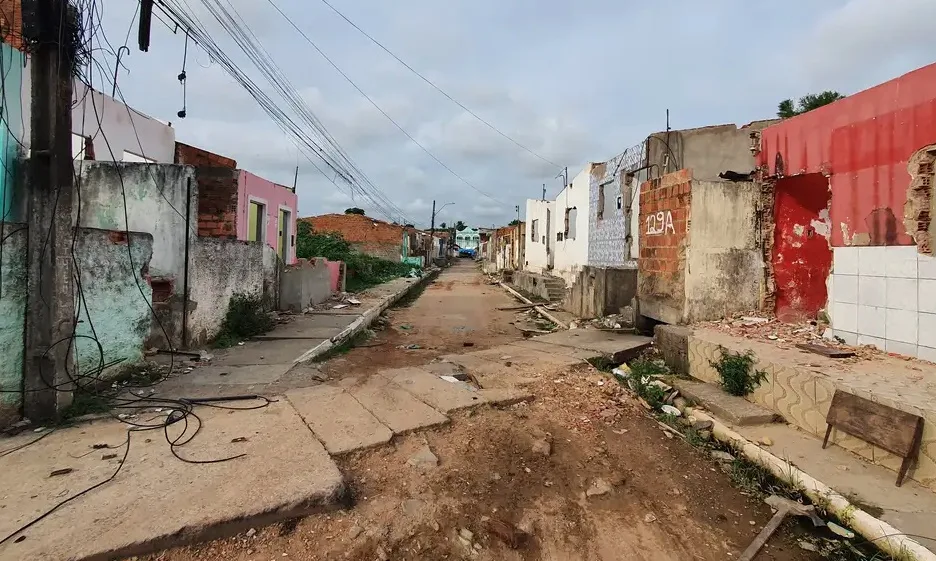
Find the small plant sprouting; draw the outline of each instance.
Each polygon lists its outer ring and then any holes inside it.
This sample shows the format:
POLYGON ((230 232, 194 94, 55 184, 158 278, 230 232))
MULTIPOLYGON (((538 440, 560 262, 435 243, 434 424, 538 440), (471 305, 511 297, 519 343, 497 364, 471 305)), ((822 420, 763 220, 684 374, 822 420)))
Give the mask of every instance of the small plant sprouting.
POLYGON ((720 355, 717 361, 710 361, 711 366, 721 375, 722 387, 730 394, 743 397, 754 391, 766 378, 766 372, 762 370, 755 370, 756 357, 753 352, 749 350, 744 353, 733 352, 720 346, 720 355))

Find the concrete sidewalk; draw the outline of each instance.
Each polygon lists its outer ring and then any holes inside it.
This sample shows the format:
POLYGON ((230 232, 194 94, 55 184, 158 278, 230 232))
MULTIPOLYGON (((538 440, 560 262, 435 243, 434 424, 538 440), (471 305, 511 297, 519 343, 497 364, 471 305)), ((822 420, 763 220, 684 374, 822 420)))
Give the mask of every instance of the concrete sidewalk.
POLYGON ((311 364, 316 357, 352 338, 356 333, 369 327, 382 312, 404 297, 433 280, 439 271, 434 270, 419 278, 399 278, 370 289, 359 295, 362 305, 339 309, 333 309, 289 316, 291 321, 277 326, 270 332, 234 347, 213 351, 215 357, 207 364, 193 363, 176 359, 175 375, 158 386, 156 397, 200 397, 250 394, 279 395, 291 389, 319 383, 319 372, 311 364))

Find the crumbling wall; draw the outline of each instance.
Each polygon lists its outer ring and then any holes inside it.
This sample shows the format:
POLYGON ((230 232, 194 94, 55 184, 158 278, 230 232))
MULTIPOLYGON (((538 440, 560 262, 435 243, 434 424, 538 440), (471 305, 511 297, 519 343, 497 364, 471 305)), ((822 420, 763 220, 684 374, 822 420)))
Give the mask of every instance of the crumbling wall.
POLYGON ((585 266, 579 273, 563 303, 563 308, 581 318, 592 318, 615 314, 625 314, 625 310, 629 308, 631 316, 633 314, 634 302, 637 292, 637 267, 625 268, 604 268, 585 266))
POLYGON ((761 304, 762 283, 764 262, 761 247, 758 214, 760 190, 753 182, 704 181, 692 181, 692 220, 689 229, 690 244, 687 251, 685 284, 686 308, 683 320, 688 323, 705 320, 719 319, 736 313, 758 310, 761 304))
POLYGON ((832 264, 830 204, 831 196, 828 178, 821 174, 804 174, 780 178, 774 184, 775 199, 774 210, 774 232, 770 259, 776 284, 775 299, 775 310, 779 320, 792 322, 816 318, 819 311, 827 306, 827 284, 832 264))
POLYGON ((23 389, 24 345, 24 335, 27 289, 26 244, 27 238, 25 224, 5 223, 0 230, 2 238, 2 248, 0 264, 0 391, 0 427, 8 426, 20 419, 22 403, 22 394, 17 392, 23 389))
POLYGON ((190 286, 190 304, 188 314, 188 346, 204 345, 218 334, 223 324, 231 299, 237 294, 261 296, 267 309, 274 309, 278 304, 280 273, 283 264, 272 248, 261 242, 249 242, 199 237, 192 248, 192 262, 190 286))
POLYGON ((936 183, 936 145, 930 145, 916 152, 910 159, 908 163, 908 169, 911 179, 907 192, 907 201, 904 207, 904 226, 913 238, 920 253, 926 255, 933 255, 933 230, 932 217, 936 210, 936 200, 933 196, 933 190, 936 183))
POLYGON ((236 239, 238 231, 238 196, 239 192, 238 179, 239 174, 238 170, 224 167, 196 167, 195 172, 198 193, 197 206, 197 231, 199 236, 232 239, 236 239))
POLYGON ((667 323, 681 323, 684 315, 686 258, 692 199, 691 191, 692 173, 688 170, 682 170, 645 182, 641 185, 639 217, 641 232, 640 254, 638 264, 638 286, 637 291, 642 315, 667 323))
POLYGON ((81 280, 83 297, 74 346, 78 373, 104 378, 142 360, 145 347, 155 322, 150 308, 153 292, 148 282, 148 272, 153 254, 154 238, 149 233, 114 231, 95 229, 81 229, 78 233, 76 248, 77 265, 76 272, 81 280), (102 371, 98 370, 102 364, 117 363, 102 371))

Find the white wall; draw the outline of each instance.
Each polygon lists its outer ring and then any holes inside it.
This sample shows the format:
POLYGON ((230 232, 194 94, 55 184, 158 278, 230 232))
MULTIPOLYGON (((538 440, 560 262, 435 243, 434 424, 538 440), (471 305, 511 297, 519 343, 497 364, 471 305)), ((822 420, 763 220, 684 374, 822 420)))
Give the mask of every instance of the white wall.
POLYGON ((550 247, 555 248, 556 215, 555 211, 556 205, 555 201, 527 199, 525 220, 527 224, 526 237, 525 270, 537 273, 541 273, 547 270, 548 260, 546 240, 550 240, 550 247), (547 232, 547 208, 552 214, 552 221, 547 232))
MULTIPOLYGON (((89 88, 76 79, 73 86, 72 133, 82 137, 92 136, 95 160, 102 161, 145 161, 153 163, 173 163, 175 151, 175 128, 137 111, 110 96, 89 88)), ((27 100, 31 99, 30 63, 28 61, 23 73, 22 99, 27 100)), ((28 103, 23 108, 23 120, 25 125, 24 142, 28 147, 30 136, 30 117, 28 103)), ((73 156, 81 151, 80 144, 73 139, 73 156)))
POLYGON ((555 250, 553 274, 562 278, 570 285, 574 282, 581 267, 587 265, 589 236, 589 196, 591 163, 575 176, 570 185, 563 189, 556 198, 555 205, 556 223, 552 239, 554 243, 555 250), (566 213, 568 209, 575 209, 571 212, 572 218, 569 224, 569 237, 563 236, 560 242, 557 235, 564 233, 566 213))
POLYGON ((853 345, 873 345, 883 350, 936 362, 936 258, 919 254, 915 245, 878 247, 833 247, 833 272, 830 279, 828 312, 831 316, 833 333, 853 345))

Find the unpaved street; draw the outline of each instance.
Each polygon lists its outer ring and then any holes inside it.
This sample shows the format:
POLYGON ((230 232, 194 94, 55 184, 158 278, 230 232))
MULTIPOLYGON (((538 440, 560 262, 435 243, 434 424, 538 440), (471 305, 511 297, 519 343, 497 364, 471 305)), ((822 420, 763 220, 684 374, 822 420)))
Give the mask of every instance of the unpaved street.
MULTIPOLYGON (((536 400, 502 408, 483 408, 454 414, 449 425, 400 437, 385 446, 339 458, 339 465, 352 492, 352 506, 209 543, 148 556, 150 560, 183 561, 207 560, 344 559, 363 561, 409 559, 560 560, 721 560, 736 558, 769 519, 771 510, 758 499, 731 486, 731 478, 705 454, 677 438, 668 438, 629 394, 586 363, 560 369, 545 362, 524 372, 537 380, 529 388, 536 400)), ((516 312, 494 310, 515 302, 495 286, 488 285, 470 262, 464 261, 445 271, 413 304, 390 311, 391 324, 363 347, 332 359, 322 367, 331 377, 364 376, 377 368, 427 364, 439 355, 464 351, 466 342, 480 348, 522 338, 512 324, 516 312)), ((794 537, 799 530, 792 522, 758 555, 757 560, 817 560, 819 555, 799 548, 794 537)))

